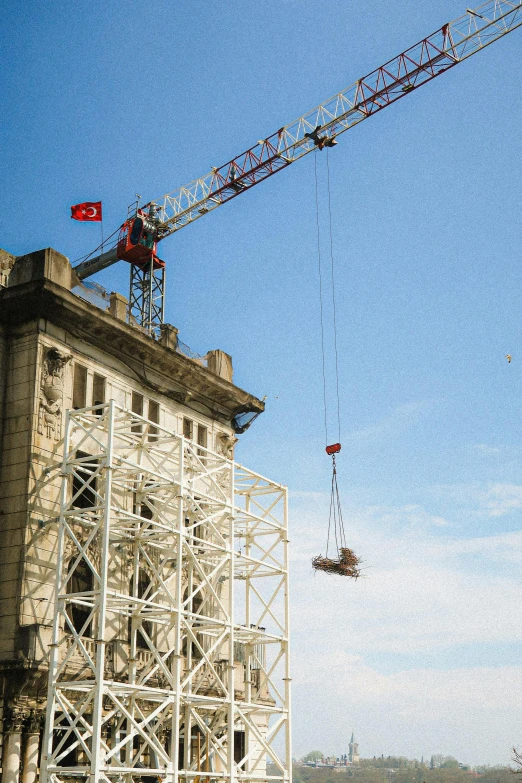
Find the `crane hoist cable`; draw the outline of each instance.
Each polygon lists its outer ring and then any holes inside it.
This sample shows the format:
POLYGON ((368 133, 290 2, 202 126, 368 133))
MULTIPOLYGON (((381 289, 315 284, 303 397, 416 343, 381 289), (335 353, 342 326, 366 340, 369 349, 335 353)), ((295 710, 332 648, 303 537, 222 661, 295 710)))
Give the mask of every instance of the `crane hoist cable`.
POLYGON ((338 442, 329 445, 328 428, 328 406, 325 339, 325 302, 322 265, 318 177, 317 170, 317 152, 314 156, 314 168, 316 212, 317 248, 321 334, 321 350, 325 436, 326 440, 326 453, 332 457, 332 473, 328 527, 325 557, 320 555, 312 559, 313 569, 350 577, 357 579, 360 575, 360 559, 347 546, 337 476, 336 455, 341 451, 341 428, 338 349, 335 286, 335 268, 333 244, 331 196, 329 162, 327 148, 326 164, 328 203, 328 221, 332 308, 332 323, 334 354, 336 404, 337 410, 337 426, 338 442), (330 553, 330 542, 333 549, 330 553))
POLYGON ((326 443, 328 446, 328 426, 327 403, 326 371, 325 360, 325 346, 324 323, 323 288, 322 273, 321 250, 320 222, 319 213, 318 179, 317 174, 317 156, 315 153, 314 158, 315 192, 316 212, 317 248, 318 273, 319 287, 320 315, 321 341, 322 375, 323 387, 324 424, 326 443))
MULTIPOLYGON (((327 386, 325 335, 325 311, 321 245, 321 238, 319 204, 319 190, 317 168, 317 154, 314 154, 314 161, 317 246, 320 315, 322 370, 325 438, 327 447, 329 442, 328 431, 327 386)), ((327 156, 328 223, 329 240, 332 311, 332 323, 334 354, 336 407, 337 421, 337 438, 340 442, 341 430, 338 348, 335 287, 335 271, 333 245, 331 201, 330 174, 327 156)))
POLYGON ((340 405, 339 382, 339 366, 338 357, 337 334, 336 300, 335 291, 334 257, 333 250, 332 215, 331 204, 330 170, 329 163, 329 150, 327 146, 326 151, 327 185, 328 195, 329 230, 330 244, 331 273, 332 287, 332 301, 333 323, 334 346, 335 360, 336 382, 337 413, 338 427, 338 442, 341 442, 341 426, 340 405))

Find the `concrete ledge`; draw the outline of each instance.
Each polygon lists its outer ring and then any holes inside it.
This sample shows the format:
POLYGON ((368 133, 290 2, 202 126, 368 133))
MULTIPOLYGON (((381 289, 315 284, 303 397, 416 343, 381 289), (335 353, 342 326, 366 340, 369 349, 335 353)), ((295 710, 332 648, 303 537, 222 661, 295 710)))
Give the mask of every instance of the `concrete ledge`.
POLYGON ((11 270, 8 281, 8 287, 12 288, 32 281, 49 280, 69 290, 78 283, 76 275, 73 271, 68 259, 63 255, 51 248, 46 248, 26 255, 17 257, 11 270))
MULTIPOLYGON (((33 327, 42 318, 74 337, 94 344, 119 360, 153 390, 195 410, 200 406, 205 410, 212 410, 214 416, 228 425, 239 411, 263 412, 264 402, 234 385, 229 379, 232 372, 231 359, 222 351, 210 363, 214 371, 202 366, 196 361, 157 341, 109 313, 93 307, 52 280, 45 277, 0 290, 0 322, 6 323, 11 333, 28 323, 33 327)), ((12 417, 27 414, 27 410, 13 402, 9 410, 12 417)), ((175 330, 169 333, 169 343, 175 340, 175 330)), ((5 431, 10 431, 8 418, 5 431)))

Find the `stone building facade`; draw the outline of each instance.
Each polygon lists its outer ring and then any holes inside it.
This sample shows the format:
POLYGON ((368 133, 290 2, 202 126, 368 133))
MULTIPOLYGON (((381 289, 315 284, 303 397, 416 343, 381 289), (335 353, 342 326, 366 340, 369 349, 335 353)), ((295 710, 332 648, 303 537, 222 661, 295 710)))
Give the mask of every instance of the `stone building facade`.
MULTIPOLYGON (((130 416, 130 439, 138 430, 157 450, 170 437, 208 479, 211 463, 233 472, 234 446, 247 421, 264 410, 263 402, 233 384, 231 358, 221 350, 210 351, 202 361, 182 354, 175 327, 165 325, 158 341, 126 322, 126 300, 112 293, 108 310, 99 309, 72 292, 77 282, 68 260, 51 248, 16 258, 0 250, 0 692, 2 783, 32 783, 40 778, 43 757, 56 756, 52 780, 177 780, 179 775, 199 783, 199 771, 204 782, 233 776, 261 780, 266 773, 263 759, 270 756, 267 737, 270 713, 278 703, 260 647, 265 629, 248 618, 220 621, 228 642, 212 647, 212 626, 220 612, 227 617, 232 598, 231 579, 204 566, 215 532, 206 501, 208 532, 195 511, 190 519, 178 492, 181 526, 177 533, 195 558, 190 577, 194 597, 200 579, 213 595, 208 601, 204 591, 179 616, 189 588, 186 563, 177 588, 178 609, 167 613, 161 593, 163 576, 151 554, 150 574, 125 572, 124 544, 110 542, 108 588, 130 598, 125 611, 113 612, 100 632, 100 599, 83 558, 96 570, 101 554, 87 559, 88 544, 79 541, 98 512, 86 509, 91 494, 111 513, 111 503, 99 488, 91 492, 80 450, 72 453, 79 464, 63 469, 67 411, 88 411, 71 420, 78 431, 89 422, 112 415, 130 416), (148 687, 171 704, 168 666, 172 660, 180 689, 188 666, 200 673, 190 683, 191 694, 197 691, 207 712, 195 713, 188 723, 178 716, 176 732, 157 720, 158 761, 138 735, 150 722, 104 715, 109 708, 99 689, 126 682, 127 669, 134 667, 133 682, 140 683, 140 672, 150 668, 148 687), (61 645, 70 657, 62 666, 64 652, 55 652, 55 662, 67 681, 102 679, 91 687, 100 705, 100 716, 85 712, 83 737, 49 723, 47 748, 42 747, 48 696, 49 651, 61 645), (61 577, 77 568, 66 589, 76 593, 58 615, 56 599, 57 562, 61 563, 61 577), (215 699, 215 715, 226 703, 230 715, 213 735, 210 700, 215 699), (106 658, 94 673, 81 674, 98 654, 106 658), (201 602, 213 603, 213 619, 202 620, 201 602), (227 696, 219 695, 216 681, 229 676, 227 696), (59 541, 59 524, 71 531, 69 545, 59 541), (104 748, 105 757, 93 760, 95 736, 104 748), (153 577, 159 585, 155 603, 147 598, 153 577), (151 621, 139 616, 144 606, 158 609, 151 621), (162 769, 140 778, 135 768, 162 769), (233 758, 227 750, 227 737, 235 736, 233 758), (155 658, 166 669, 163 679, 153 665, 155 658), (161 623, 173 623, 158 643, 161 623), (251 705, 243 720, 237 717, 246 701, 251 705), (125 741, 130 725, 135 736, 131 743, 125 741), (239 705, 234 719, 230 700, 239 705), (112 752, 119 742, 124 750, 112 752)), ((133 490, 120 502, 130 520, 148 520, 157 515, 160 501, 133 490)), ((255 558, 236 560, 232 543, 223 543, 224 560, 248 583, 255 558)), ((283 760, 280 780, 288 780, 290 764, 283 760)), ((287 724, 289 717, 285 701, 280 712, 287 724)), ((288 655, 286 634, 278 648, 288 655)), ((199 501, 198 490, 192 493, 192 506, 199 501)), ((278 540, 287 545, 282 525, 278 540)))

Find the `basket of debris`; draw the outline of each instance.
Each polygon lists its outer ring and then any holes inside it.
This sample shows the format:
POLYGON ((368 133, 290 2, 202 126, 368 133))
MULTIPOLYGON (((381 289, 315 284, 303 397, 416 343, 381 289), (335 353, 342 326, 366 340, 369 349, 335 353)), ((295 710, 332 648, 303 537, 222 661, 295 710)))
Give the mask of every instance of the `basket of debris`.
POLYGON ((361 575, 361 570, 359 567, 361 561, 350 548, 339 548, 339 556, 337 560, 319 555, 312 559, 312 566, 315 570, 319 570, 334 574, 350 577, 356 579, 361 575))

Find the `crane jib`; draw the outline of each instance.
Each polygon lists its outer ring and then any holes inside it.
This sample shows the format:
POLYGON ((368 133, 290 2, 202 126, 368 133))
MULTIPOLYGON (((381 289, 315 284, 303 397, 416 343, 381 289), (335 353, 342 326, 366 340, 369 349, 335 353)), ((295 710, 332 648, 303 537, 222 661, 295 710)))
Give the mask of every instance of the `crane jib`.
POLYGON ((345 110, 329 112, 327 107, 311 121, 303 121, 300 131, 295 132, 292 125, 284 127, 266 139, 217 169, 213 170, 206 195, 194 201, 161 224, 160 233, 162 237, 168 236, 209 211, 226 202, 318 147, 318 141, 314 134, 317 129, 321 128, 322 139, 333 139, 354 125, 402 97, 408 92, 429 81, 456 64, 458 60, 452 52, 444 49, 448 46, 448 25, 444 25, 441 29, 358 81, 352 88, 352 95, 346 97, 346 106, 338 99, 338 105, 345 110))
POLYGON ((226 164, 175 192, 164 196, 158 215, 163 226, 163 236, 167 236, 185 226, 273 173, 260 168, 248 166, 247 158, 259 160, 270 143, 278 148, 271 154, 290 164, 317 147, 310 136, 319 126, 323 132, 330 127, 332 136, 336 136, 444 72, 454 65, 512 31, 522 23, 522 3, 509 0, 490 0, 474 10, 468 9, 465 15, 442 27, 331 99, 226 164), (216 172, 225 182, 217 195, 213 191, 216 187, 216 172), (235 181, 235 190, 228 187, 235 181))
MULTIPOLYGON (((157 212, 157 240, 165 238, 242 193, 315 149, 334 145, 336 137, 502 37, 522 25, 522 0, 489 0, 473 10, 468 8, 465 15, 447 24, 306 114, 287 125, 222 166, 155 202, 151 202, 157 212)), ((78 266, 84 278, 115 261, 98 257, 78 266)))

